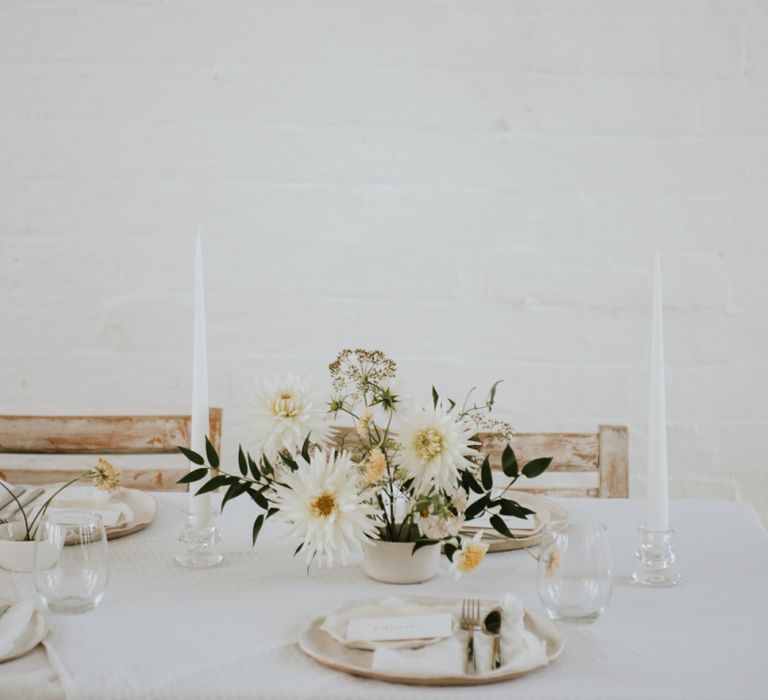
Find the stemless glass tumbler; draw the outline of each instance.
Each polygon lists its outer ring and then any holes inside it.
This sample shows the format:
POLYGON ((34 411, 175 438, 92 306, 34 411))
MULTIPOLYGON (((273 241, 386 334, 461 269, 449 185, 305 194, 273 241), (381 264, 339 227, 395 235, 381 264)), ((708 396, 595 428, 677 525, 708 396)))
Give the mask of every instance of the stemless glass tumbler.
POLYGON ((550 617, 561 621, 588 623, 594 621, 605 609, 611 596, 613 583, 611 558, 607 530, 603 524, 584 520, 570 519, 554 521, 547 525, 541 543, 538 570, 538 587, 540 599, 550 617))
POLYGON ((109 566, 106 535, 101 516, 97 514, 75 511, 59 511, 47 515, 41 525, 36 539, 35 554, 35 584, 39 599, 49 611, 57 613, 80 613, 94 608, 102 599, 108 582, 109 566))

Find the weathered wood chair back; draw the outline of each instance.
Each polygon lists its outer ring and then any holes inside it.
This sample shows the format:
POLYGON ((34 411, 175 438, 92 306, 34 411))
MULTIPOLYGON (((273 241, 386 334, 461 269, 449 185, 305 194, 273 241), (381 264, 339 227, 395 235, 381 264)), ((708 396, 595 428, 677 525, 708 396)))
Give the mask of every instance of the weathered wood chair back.
MULTIPOLYGON (((115 465, 122 473, 122 485, 131 488, 166 491, 187 490, 187 486, 175 483, 187 470, 184 466, 184 460, 176 446, 189 446, 190 440, 191 416, 15 416, 0 416, 0 454, 25 455, 90 455, 103 456, 111 461, 110 455, 143 455, 178 454, 177 467, 164 469, 156 467, 124 468, 115 460, 115 465)), ((95 459, 77 468, 37 468, 30 466, 0 468, 0 477, 12 483, 27 484, 48 484, 63 481, 73 477, 95 464, 95 459)), ((221 408, 210 408, 210 439, 216 450, 220 451, 222 412, 221 408)))
MULTIPOLYGON (((528 491, 563 496, 614 498, 628 498, 629 436, 626 426, 599 426, 598 433, 516 433, 511 443, 520 466, 537 457, 553 457, 553 461, 545 474, 529 482, 530 488, 523 477, 514 485, 528 491), (560 475, 564 483, 570 475, 587 478, 576 482, 557 484, 560 475)), ((488 452, 493 469, 500 470, 501 455, 506 443, 497 434, 481 433, 476 438, 481 441, 483 450, 488 452)))
MULTIPOLYGON (((546 493, 559 496, 626 498, 628 494, 629 441, 627 428, 623 426, 599 426, 598 433, 516 433, 511 442, 520 467, 531 460, 540 457, 552 457, 553 461, 545 474, 529 482, 524 476, 516 483, 515 488, 537 493, 546 493)), ((507 443, 496 433, 480 433, 475 437, 482 445, 481 449, 489 454, 492 467, 500 472, 502 452, 507 443)), ((353 428, 336 426, 341 444, 353 444, 359 442, 353 428)), ((507 483, 507 479, 500 474, 496 478, 499 483, 507 483)))

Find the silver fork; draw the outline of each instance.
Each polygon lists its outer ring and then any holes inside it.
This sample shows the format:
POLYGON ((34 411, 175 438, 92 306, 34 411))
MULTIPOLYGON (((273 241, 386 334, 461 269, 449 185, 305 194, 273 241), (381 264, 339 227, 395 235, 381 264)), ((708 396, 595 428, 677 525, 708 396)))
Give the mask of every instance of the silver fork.
POLYGON ((478 673, 478 668, 475 641, 475 632, 480 629, 480 604, 478 599, 464 599, 462 603, 462 609, 460 621, 460 627, 467 632, 465 660, 465 673, 469 675, 473 675, 478 673))

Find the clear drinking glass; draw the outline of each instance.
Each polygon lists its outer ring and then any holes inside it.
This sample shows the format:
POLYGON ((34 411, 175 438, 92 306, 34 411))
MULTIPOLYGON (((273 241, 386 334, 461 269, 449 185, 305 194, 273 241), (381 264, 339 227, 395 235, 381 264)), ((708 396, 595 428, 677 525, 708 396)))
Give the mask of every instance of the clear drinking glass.
POLYGON ((35 584, 38 596, 47 609, 56 613, 80 613, 94 608, 102 599, 108 582, 109 566, 106 535, 101 516, 97 514, 75 511, 60 511, 46 516, 41 525, 36 539, 35 554, 35 584))
POLYGON ((541 542, 538 570, 538 586, 540 599, 550 617, 562 621, 588 623, 594 621, 604 610, 610 599, 613 585, 611 555, 606 527, 601 523, 575 519, 553 521, 546 526, 541 542))

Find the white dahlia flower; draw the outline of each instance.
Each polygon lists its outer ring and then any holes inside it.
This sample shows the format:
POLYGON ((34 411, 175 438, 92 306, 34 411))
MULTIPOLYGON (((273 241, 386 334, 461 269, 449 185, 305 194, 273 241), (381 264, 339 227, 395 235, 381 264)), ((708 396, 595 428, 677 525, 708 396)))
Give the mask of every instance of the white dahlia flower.
POLYGON ((332 430, 325 422, 326 413, 323 404, 309 391, 309 385, 292 374, 284 378, 278 376, 271 382, 265 382, 258 385, 257 394, 252 407, 253 428, 250 438, 259 452, 265 453, 269 460, 273 460, 280 451, 286 450, 294 454, 299 452, 307 436, 311 435, 311 442, 323 446, 328 446, 332 435, 332 430))
POLYGON ((448 405, 439 400, 436 406, 409 412, 398 424, 398 440, 400 447, 397 459, 400 467, 405 470, 409 478, 413 478, 415 493, 428 493, 432 487, 448 492, 453 492, 456 488, 461 468, 475 466, 466 457, 475 453, 471 439, 474 431, 471 425, 451 414, 448 405))
POLYGON ((327 454, 321 450, 315 450, 308 464, 302 457, 297 458, 299 469, 281 475, 282 485, 275 485, 275 502, 280 511, 280 517, 291 526, 291 537, 302 544, 308 564, 317 556, 322 565, 332 566, 337 555, 343 564, 352 548, 362 542, 366 537, 375 535, 377 528, 372 516, 376 513, 375 508, 360 495, 360 485, 356 467, 347 452, 327 454))

